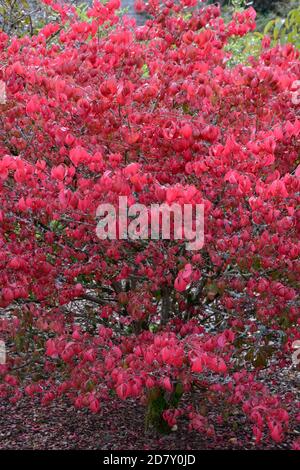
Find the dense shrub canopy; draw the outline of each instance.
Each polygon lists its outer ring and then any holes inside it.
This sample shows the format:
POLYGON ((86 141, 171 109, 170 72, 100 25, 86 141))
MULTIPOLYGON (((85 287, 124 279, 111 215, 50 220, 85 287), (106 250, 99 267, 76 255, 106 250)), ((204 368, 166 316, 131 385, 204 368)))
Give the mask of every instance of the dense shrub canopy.
POLYGON ((137 9, 146 9, 153 18, 138 28, 131 19, 115 16, 120 0, 110 0, 104 5, 95 0, 84 23, 76 18, 75 8, 46 1, 61 16, 58 22, 44 26, 35 37, 10 38, 0 31, 0 80, 5 83, 7 99, 0 104, 0 283, 1 331, 9 346, 8 364, 0 366, 2 398, 17 402, 23 394, 40 397, 43 406, 65 394, 77 407, 86 407, 97 413, 105 400, 135 398, 145 402, 163 395, 166 405, 163 415, 167 425, 173 426, 180 415, 187 414, 191 428, 213 435, 213 424, 190 402, 174 400, 198 386, 204 387, 209 401, 224 400, 224 406, 239 406, 250 420, 257 443, 264 437, 280 442, 295 419, 299 419, 298 403, 293 403, 289 417, 285 405, 254 377, 259 369, 268 366, 275 371, 291 362, 292 342, 300 338, 299 324, 300 230, 299 101, 294 83, 300 76, 299 52, 289 44, 270 49, 268 39, 264 38, 260 55, 232 68, 228 66, 230 55, 225 46, 230 37, 242 36, 255 29, 255 11, 251 8, 235 13, 231 22, 225 24, 216 5, 194 9, 195 0, 137 3, 137 9), (199 252, 186 250, 184 240, 98 240, 96 233, 96 209, 101 202, 117 204, 119 196, 128 196, 128 205, 138 202, 148 206, 152 203, 205 204, 205 245, 199 252))

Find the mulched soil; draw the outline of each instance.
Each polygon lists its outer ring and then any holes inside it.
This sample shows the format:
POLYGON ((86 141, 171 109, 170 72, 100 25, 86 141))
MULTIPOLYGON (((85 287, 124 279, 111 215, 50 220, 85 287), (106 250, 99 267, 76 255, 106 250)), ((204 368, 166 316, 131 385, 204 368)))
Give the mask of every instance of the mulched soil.
POLYGON ((99 415, 92 414, 87 411, 75 410, 65 402, 57 403, 46 408, 42 408, 37 403, 33 403, 28 399, 23 399, 16 407, 6 403, 0 406, 0 449, 90 449, 113 450, 164 450, 168 449, 183 450, 190 450, 214 448, 241 448, 236 442, 235 433, 229 429, 225 430, 226 440, 222 437, 215 442, 195 432, 186 433, 186 426, 179 427, 178 431, 159 438, 155 433, 146 433, 143 426, 144 418, 143 408, 131 402, 109 404, 99 415))

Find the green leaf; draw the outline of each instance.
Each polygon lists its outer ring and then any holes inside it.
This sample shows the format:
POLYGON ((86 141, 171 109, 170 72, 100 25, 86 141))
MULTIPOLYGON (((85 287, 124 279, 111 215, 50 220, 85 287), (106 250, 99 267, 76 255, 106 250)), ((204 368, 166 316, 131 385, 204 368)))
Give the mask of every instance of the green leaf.
POLYGON ((264 35, 267 35, 269 31, 272 31, 270 30, 274 27, 275 23, 275 20, 272 20, 268 22, 264 29, 264 35))

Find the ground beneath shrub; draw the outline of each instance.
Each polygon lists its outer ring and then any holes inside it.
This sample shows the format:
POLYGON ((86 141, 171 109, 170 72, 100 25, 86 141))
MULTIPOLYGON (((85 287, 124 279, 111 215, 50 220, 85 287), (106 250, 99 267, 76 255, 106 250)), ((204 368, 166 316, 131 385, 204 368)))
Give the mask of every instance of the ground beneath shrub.
MULTIPOLYGON (((216 437, 213 439, 195 432, 188 431, 188 423, 184 421, 178 422, 178 430, 166 436, 159 436, 154 432, 145 432, 144 425, 144 407, 130 401, 123 402, 115 401, 104 404, 100 413, 95 415, 85 410, 76 410, 66 401, 57 402, 47 407, 41 407, 38 402, 25 398, 16 405, 12 405, 7 402, 0 402, 0 449, 32 449, 36 450, 53 449, 138 450, 191 450, 214 449, 251 449, 255 448, 252 437, 251 427, 241 412, 235 411, 226 425, 219 426, 215 424, 216 437)), ((299 400, 299 393, 298 372, 283 371, 281 377, 272 380, 274 387, 280 392, 283 399, 286 393, 293 393, 296 401, 299 400)), ((293 441, 300 436, 300 429, 293 424, 283 444, 267 443, 259 448, 266 449, 290 449, 293 441)), ((193 402, 200 402, 202 394, 193 395, 193 402)), ((214 410, 210 410, 210 418, 213 418, 214 410)), ((216 408, 215 416, 221 411, 216 408)), ((293 401, 289 406, 294 406, 293 401)))

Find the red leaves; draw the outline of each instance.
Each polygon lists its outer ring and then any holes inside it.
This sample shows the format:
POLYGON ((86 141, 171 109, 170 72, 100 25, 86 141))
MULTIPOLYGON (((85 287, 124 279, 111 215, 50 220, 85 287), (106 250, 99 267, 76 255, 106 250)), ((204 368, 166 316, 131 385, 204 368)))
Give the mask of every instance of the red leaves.
POLYGON ((273 422, 269 422, 270 435, 273 440, 278 443, 283 441, 283 431, 282 427, 280 423, 273 422))
POLYGON ((4 377, 4 381, 11 386, 14 387, 18 385, 18 381, 17 377, 13 376, 9 374, 8 374, 4 377))
POLYGON ((41 110, 40 100, 38 96, 36 95, 34 95, 28 102, 26 106, 26 112, 29 116, 33 116, 41 110))
POLYGON ((83 359, 88 362, 94 362, 96 358, 96 351, 92 349, 88 349, 90 350, 85 351, 83 355, 83 359))
POLYGON ((4 301, 9 303, 14 300, 14 294, 12 289, 8 288, 3 288, 1 294, 1 296, 4 301))
POLYGON ((181 348, 172 348, 172 349, 167 346, 162 349, 161 354, 162 361, 167 364, 171 365, 178 368, 182 367, 184 359, 184 350, 181 348))
POLYGON ((117 84, 116 80, 112 78, 113 79, 107 80, 100 85, 100 91, 102 95, 106 98, 110 98, 114 96, 116 94, 117 90, 117 84))
MULTIPOLYGON (((112 0, 105 4, 95 2, 88 12, 89 22, 80 20, 60 5, 55 5, 63 21, 43 28, 36 37, 9 40, 0 33, 1 82, 6 83, 6 103, 0 103, 3 130, 0 134, 0 260, 1 308, 9 307, 13 313, 0 321, 0 327, 15 345, 28 335, 39 343, 34 356, 47 373, 43 380, 25 387, 26 395, 39 395, 43 405, 64 394, 73 399, 75 406, 98 413, 102 399, 109 399, 113 390, 120 399, 132 398, 144 401, 153 388, 169 397, 176 390, 191 391, 201 382, 209 400, 224 399, 226 405, 239 405, 250 420, 257 443, 264 439, 267 428, 273 441, 282 441, 288 420, 277 401, 246 370, 254 367, 250 351, 267 346, 268 338, 279 337, 283 328, 287 342, 273 354, 284 362, 293 339, 299 337, 299 192, 300 188, 299 145, 300 122, 291 96, 299 65, 298 53, 289 45, 266 48, 257 60, 229 69, 226 42, 229 35, 243 35, 254 28, 254 11, 238 12, 226 26, 221 19, 219 7, 212 5, 182 16, 182 5, 192 7, 194 1, 175 2, 160 10, 160 17, 137 29, 127 20, 120 23, 115 13, 120 0, 112 0), (163 213, 173 204, 205 204, 205 244, 202 250, 187 250, 182 240, 98 240, 95 217, 99 203, 117 205, 119 196, 127 196, 129 205, 166 203, 163 213), (233 374, 240 348, 249 352, 245 366, 233 374), (108 26, 106 34, 98 35, 100 25, 108 26), (54 41, 45 41, 60 30, 54 41)), ((208 419, 191 410, 192 404, 185 395, 182 405, 191 422, 191 428, 213 436, 213 428, 208 419)), ((17 401, 20 383, 5 378, 3 393, 17 401)), ((173 426, 177 415, 169 410, 163 416, 173 426)), ((5 374, 20 363, 14 356, 5 368, 5 374)), ((137 1, 137 7, 151 13, 151 6, 137 1)))
POLYGON ((163 378, 161 382, 162 386, 166 391, 171 392, 172 392, 173 388, 172 384, 169 377, 164 377, 166 378, 163 378))
POLYGON ((167 347, 166 347, 162 349, 161 353, 162 359, 164 362, 168 362, 168 361, 170 358, 172 354, 170 349, 167 347))
POLYGON ((58 356, 58 352, 55 341, 50 339, 46 342, 46 355, 52 358, 57 358, 58 356))
POLYGON ((204 367, 206 367, 210 370, 214 372, 223 374, 227 372, 227 367, 225 362, 223 358, 203 353, 203 354, 192 359, 191 358, 192 363, 192 367, 191 368, 192 372, 200 373, 202 372, 204 367))
POLYGON ((179 292, 181 292, 185 291, 189 283, 191 282, 192 278, 192 268, 191 264, 187 264, 184 268, 184 269, 179 272, 174 284, 175 289, 179 292))
POLYGON ((175 289, 179 292, 183 292, 185 291, 188 284, 188 282, 181 277, 179 275, 175 280, 174 285, 175 289))
POLYGON ((184 124, 182 128, 180 129, 180 133, 184 138, 189 139, 192 135, 193 131, 191 125, 188 124, 184 124))
POLYGON ((116 389, 117 395, 123 400, 125 400, 130 394, 130 387, 126 384, 120 384, 116 389))
POLYGON ((91 395, 89 399, 89 409, 94 413, 98 413, 100 409, 100 403, 98 399, 93 395, 91 395))
POLYGON ((59 166, 52 168, 51 172, 51 176, 55 179, 60 180, 58 181, 63 181, 63 180, 65 176, 66 170, 64 166, 63 165, 59 165, 59 166))
POLYGON ((76 168, 80 163, 83 163, 88 164, 90 160, 90 156, 86 150, 82 147, 81 146, 77 146, 70 151, 70 159, 76 168))
POLYGON ((163 132, 163 137, 168 140, 172 140, 175 136, 177 131, 177 126, 175 122, 171 121, 164 124, 162 132, 163 132))
POLYGON ((194 412, 190 412, 189 415, 190 422, 189 427, 192 430, 194 430, 202 434, 205 433, 208 437, 212 437, 214 434, 214 429, 213 425, 209 425, 207 417, 203 416, 198 413, 194 412))
POLYGON ((202 358, 195 358, 193 361, 191 370, 193 371, 191 372, 201 373, 203 369, 203 363, 201 359, 202 358))

